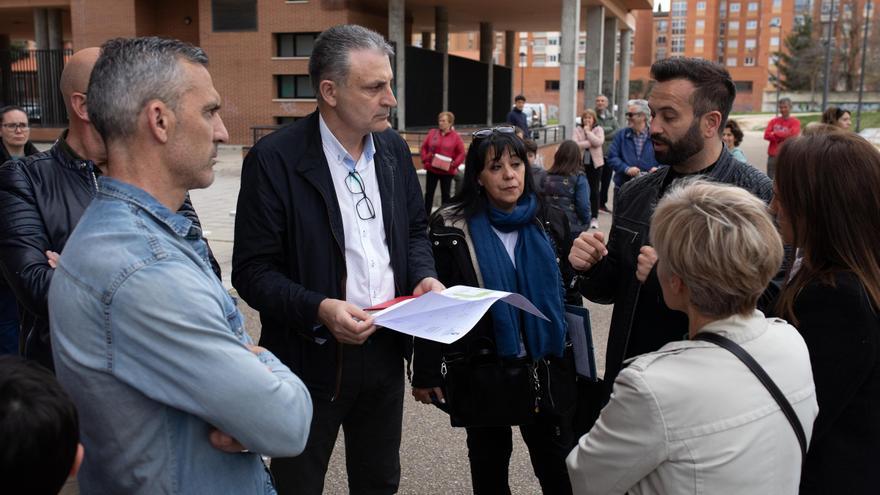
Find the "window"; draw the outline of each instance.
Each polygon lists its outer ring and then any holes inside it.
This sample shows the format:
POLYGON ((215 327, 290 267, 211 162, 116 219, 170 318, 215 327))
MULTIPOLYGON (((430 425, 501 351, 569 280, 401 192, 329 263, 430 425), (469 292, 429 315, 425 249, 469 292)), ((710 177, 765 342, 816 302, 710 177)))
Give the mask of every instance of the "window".
POLYGON ((660 33, 664 33, 667 31, 668 25, 668 21, 665 20, 661 20, 657 22, 657 32, 660 33))
POLYGON ((753 89, 753 81, 734 81, 735 87, 737 93, 751 93, 753 89))
POLYGON ((759 4, 756 2, 749 2, 748 5, 748 12, 757 12, 759 9, 759 4))
POLYGON ((535 67, 544 67, 546 64, 546 59, 545 55, 541 54, 535 54, 532 58, 532 66, 535 67))
POLYGON ((552 46, 557 46, 559 43, 559 38, 549 38, 548 40, 548 44, 552 46))
POLYGON ((730 49, 734 49, 734 50, 738 48, 738 40, 736 39, 729 39, 727 43, 727 48, 730 49))
POLYGON ((671 8, 670 15, 673 17, 685 17, 687 14, 687 2, 680 0, 676 0, 671 3, 671 8))
POLYGON ((756 47, 756 39, 746 39, 744 45, 746 49, 751 50, 755 49, 756 47))
POLYGON ((730 21, 728 24, 729 31, 732 33, 738 32, 740 24, 739 21, 730 21))
POLYGON ((277 97, 280 99, 292 99, 296 98, 307 99, 311 99, 315 98, 315 94, 310 82, 309 75, 276 75, 277 87, 277 97))
POLYGON ((704 48, 704 39, 702 38, 697 38, 694 43, 694 47, 695 51, 702 52, 704 48))
POLYGON ((704 1, 698 1, 696 4, 696 9, 699 11, 704 11, 706 8, 706 2, 704 1))
POLYGON ((257 31, 257 0, 211 0, 213 31, 218 32, 257 31))
POLYGON ((667 40, 666 36, 664 35, 657 37, 656 42, 657 45, 665 45, 667 40))
POLYGON ((740 3, 731 3, 729 6, 729 10, 731 13, 740 12, 740 3))
POLYGON ((275 116, 274 119, 276 125, 287 125, 302 119, 306 117, 288 116, 275 116))
POLYGON ((671 31, 673 35, 678 34, 686 34, 686 23, 685 19, 674 19, 672 22, 672 26, 671 31))
POLYGON ((703 34, 705 27, 705 21, 703 20, 697 20, 695 23, 696 34, 703 34))
POLYGON ((782 25, 781 18, 779 17, 772 17, 769 26, 771 27, 780 28, 782 25))
POLYGON ((277 49, 276 54, 277 57, 310 57, 314 43, 318 33, 277 33, 276 36, 277 49))
POLYGON ((755 61, 754 57, 745 57, 744 60, 743 65, 751 67, 751 66, 755 66, 755 61))
POLYGON ((665 47, 661 48, 658 48, 656 52, 656 58, 655 56, 656 61, 663 60, 667 57, 667 52, 665 47))
POLYGON ((559 91, 559 80, 545 80, 545 91, 559 91))
POLYGON ((726 65, 730 67, 736 67, 737 65, 737 58, 735 57, 728 57, 726 61, 726 65))
POLYGON ((746 23, 746 29, 749 30, 753 30, 757 29, 757 24, 758 24, 757 20, 748 20, 746 23))
POLYGON ((778 47, 779 45, 779 37, 777 36, 775 36, 770 38, 770 45, 778 47))
POLYGON ((671 41, 671 53, 680 53, 684 52, 685 48, 685 38, 673 38, 671 41))
POLYGON ((548 65, 558 64, 559 60, 559 55, 557 54, 549 54, 548 53, 547 58, 548 65))
POLYGON ((782 0, 773 0, 772 7, 774 13, 780 12, 782 8, 782 0))

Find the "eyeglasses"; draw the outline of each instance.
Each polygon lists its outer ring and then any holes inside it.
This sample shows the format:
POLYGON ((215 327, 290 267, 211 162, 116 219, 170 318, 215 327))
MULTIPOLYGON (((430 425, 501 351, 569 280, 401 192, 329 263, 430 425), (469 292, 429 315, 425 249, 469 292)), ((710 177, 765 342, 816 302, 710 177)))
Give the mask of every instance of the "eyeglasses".
POLYGON ((511 126, 496 126, 496 127, 480 129, 472 133, 472 138, 482 139, 486 138, 490 136, 494 133, 509 134, 515 134, 515 127, 511 126))
POLYGON ((639 115, 638 113, 630 112, 626 112, 625 114, 626 118, 632 118, 637 115, 639 115))
POLYGON ((7 129, 15 131, 16 130, 21 130, 23 131, 28 129, 30 124, 26 123, 5 123, 1 126, 7 129))
POLYGON ((362 220, 368 220, 376 218, 375 210, 371 201, 366 194, 362 178, 358 172, 351 170, 345 180, 346 186, 350 193, 363 196, 357 202, 355 206, 358 216, 362 220))

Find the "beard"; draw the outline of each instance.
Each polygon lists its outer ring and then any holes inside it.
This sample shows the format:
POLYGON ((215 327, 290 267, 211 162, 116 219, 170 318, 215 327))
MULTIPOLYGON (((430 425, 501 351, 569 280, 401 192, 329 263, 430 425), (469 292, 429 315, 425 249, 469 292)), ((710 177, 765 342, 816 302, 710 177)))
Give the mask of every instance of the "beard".
POLYGON ((680 165, 702 150, 704 145, 704 141, 700 135, 699 126, 699 119, 695 119, 685 135, 679 140, 674 142, 664 136, 657 134, 651 134, 652 141, 664 144, 666 147, 666 151, 660 151, 655 148, 655 157, 659 163, 666 165, 673 166, 680 165))

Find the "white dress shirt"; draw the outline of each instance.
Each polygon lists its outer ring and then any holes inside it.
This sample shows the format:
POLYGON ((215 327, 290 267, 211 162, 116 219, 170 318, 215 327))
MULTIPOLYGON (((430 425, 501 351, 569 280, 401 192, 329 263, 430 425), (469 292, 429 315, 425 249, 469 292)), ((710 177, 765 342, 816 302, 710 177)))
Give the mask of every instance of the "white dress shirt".
POLYGON ((392 299, 395 295, 394 278, 384 228, 382 207, 374 161, 375 147, 371 133, 366 135, 362 155, 356 160, 346 151, 327 126, 322 116, 319 116, 319 125, 324 153, 328 163, 344 228, 346 275, 345 300, 363 309, 392 299), (375 217, 369 219, 369 212, 353 176, 349 178, 351 171, 359 174, 366 196, 372 204, 375 217), (352 186, 350 191, 346 181, 352 186))

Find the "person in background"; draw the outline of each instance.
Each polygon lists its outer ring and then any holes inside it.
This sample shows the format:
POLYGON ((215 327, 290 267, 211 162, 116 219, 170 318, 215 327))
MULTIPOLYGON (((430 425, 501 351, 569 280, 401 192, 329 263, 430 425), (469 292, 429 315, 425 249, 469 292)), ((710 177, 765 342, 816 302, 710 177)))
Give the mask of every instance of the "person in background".
POLYGON ((801 124, 799 120, 791 115, 792 103, 789 98, 780 98, 778 105, 778 109, 780 115, 770 120, 765 130, 764 137, 769 143, 768 149, 767 172, 768 177, 773 179, 774 177, 776 158, 779 152, 780 147, 785 140, 800 134, 801 130, 801 124))
POLYGON ((615 186, 615 204, 619 195, 619 189, 628 182, 641 174, 656 171, 659 165, 655 156, 650 127, 651 117, 651 111, 646 100, 630 100, 626 116, 629 126, 615 133, 614 138, 608 153, 607 163, 615 172, 614 178, 615 186))
POLYGON ((569 222, 572 239, 578 236, 581 232, 590 228, 591 215, 590 194, 590 187, 584 169, 582 148, 578 143, 572 140, 566 140, 561 143, 557 149, 552 167, 548 170, 541 188, 546 202, 559 208, 565 212, 569 222))
POLYGON ((439 180, 441 193, 441 205, 447 203, 451 197, 450 189, 452 181, 458 170, 458 166, 464 162, 465 156, 465 148, 461 138, 454 128, 454 116, 451 112, 445 111, 438 114, 438 128, 430 130, 421 146, 420 155, 426 174, 425 210, 429 216, 431 212, 437 184, 439 180))
POLYGON ((791 269, 776 305, 776 314, 797 327, 809 348, 819 407, 811 444, 804 466, 800 493, 806 495, 835 493, 860 495, 877 493, 880 477, 877 462, 880 457, 880 256, 878 249, 880 242, 880 151, 855 133, 834 131, 806 135, 787 141, 778 155, 774 198, 771 204, 784 240, 797 248, 801 256, 791 269))
MULTIPOLYGON (((13 158, 22 158, 38 153, 37 149, 29 140, 29 121, 25 112, 21 107, 13 106, 0 107, 0 165, 13 158)), ((0 354, 19 354, 19 341, 20 325, 18 309, 14 293, 2 272, 0 272, 0 354)))
POLYGON ((851 111, 834 106, 829 106, 822 115, 821 121, 823 124, 832 125, 846 131, 850 130, 852 123, 851 111))
POLYGON ((547 174, 547 170, 544 168, 542 158, 538 152, 538 148, 537 144, 534 140, 526 138, 523 141, 532 177, 533 183, 538 194, 542 194, 543 181, 547 174))
MULTIPOLYGON (((548 321, 523 313, 508 305, 495 305, 465 337, 448 346, 416 338, 412 395, 417 401, 427 404, 445 402, 445 358, 478 347, 489 355, 508 363, 522 358, 539 363, 541 389, 556 394, 554 405, 544 401, 534 422, 518 427, 528 448, 534 471, 545 494, 564 495, 571 492, 564 459, 574 444, 572 426, 575 378, 565 357, 564 288, 573 275, 564 259, 571 239, 565 215, 557 209, 546 204, 535 194, 522 141, 514 136, 511 126, 476 131, 469 149, 462 193, 432 216, 429 236, 433 247, 440 280, 448 285, 464 285, 522 293, 549 317, 548 321)), ((472 486, 474 495, 510 494, 508 475, 512 445, 511 426, 475 426, 465 423, 472 486)), ((493 387, 486 395, 502 394, 507 404, 520 403, 513 394, 519 391, 493 387)), ((452 424, 459 424, 464 420, 453 415, 452 424)))
POLYGON ((600 228, 598 220, 601 178, 604 168, 604 158, 603 149, 605 141, 604 129, 599 125, 596 112, 591 109, 586 109, 581 116, 581 124, 575 127, 574 140, 582 150, 583 160, 583 165, 589 185, 591 219, 589 228, 596 229, 600 228))
MULTIPOLYGON (((602 147, 603 152, 604 162, 608 163, 608 154, 612 140, 619 128, 618 120, 609 106, 609 101, 607 97, 603 95, 598 95, 595 99, 595 109, 598 125, 603 128, 605 140, 602 147)), ((599 210, 607 212, 611 212, 607 207, 609 189, 614 171, 609 167, 602 167, 600 191, 599 196, 599 210)))
POLYGON ((16 106, 5 106, 0 109, 0 164, 14 158, 23 158, 37 153, 38 151, 34 144, 29 140, 30 132, 30 126, 28 117, 23 108, 16 106))
POLYGON ((529 131, 529 120, 527 115, 523 111, 526 101, 526 97, 520 94, 515 96, 514 101, 514 106, 508 114, 506 118, 507 123, 511 124, 518 128, 523 132, 523 136, 520 136, 521 140, 525 136, 527 136, 529 131))
POLYGON ((759 363, 789 402, 808 440, 818 409, 807 347, 795 328, 780 319, 768 318, 755 308, 758 299, 779 267, 783 257, 782 242, 765 203, 744 189, 705 181, 686 181, 673 186, 658 203, 651 220, 650 239, 657 256, 657 272, 666 306, 687 316, 687 338, 667 343, 658 350, 637 357, 615 378, 613 395, 592 430, 583 436, 567 460, 574 491, 579 494, 734 494, 797 494, 803 458, 798 438, 781 408, 753 372, 730 351, 697 338, 701 333, 718 334, 738 344, 759 363))
POLYGON ((73 402, 48 370, 34 362, 15 356, 0 356, 0 478, 4 494, 57 495, 68 478, 76 476, 83 459, 84 450, 80 440, 78 413, 73 402))
POLYGON ((744 134, 735 120, 729 119, 726 124, 722 135, 722 139, 728 151, 734 159, 744 163, 748 163, 746 158, 739 146, 743 140, 744 134))

